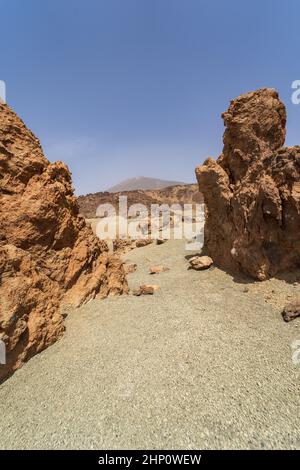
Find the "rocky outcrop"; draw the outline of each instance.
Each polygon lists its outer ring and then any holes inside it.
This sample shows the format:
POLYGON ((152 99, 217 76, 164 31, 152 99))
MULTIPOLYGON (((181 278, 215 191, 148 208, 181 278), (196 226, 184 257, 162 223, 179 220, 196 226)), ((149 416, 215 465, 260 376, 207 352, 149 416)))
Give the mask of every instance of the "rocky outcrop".
POLYGON ((1 198, 0 211, 0 339, 6 343, 7 365, 0 365, 0 380, 9 375, 30 357, 56 341, 64 331, 62 304, 69 304, 77 306, 97 296, 103 297, 109 294, 119 294, 127 291, 127 285, 122 264, 118 257, 109 254, 106 243, 98 240, 79 214, 78 204, 73 192, 70 172, 62 162, 51 163, 44 157, 39 141, 8 106, 0 104, 0 194, 1 198))
POLYGON ((228 110, 222 115, 226 129, 223 138, 224 146, 222 154, 217 161, 209 157, 202 165, 195 169, 200 191, 203 193, 206 206, 205 243, 204 250, 213 257, 214 262, 227 269, 244 272, 260 280, 268 278, 283 270, 292 269, 300 265, 300 147, 282 147, 285 140, 286 111, 275 90, 266 88, 245 94, 232 101, 228 110))

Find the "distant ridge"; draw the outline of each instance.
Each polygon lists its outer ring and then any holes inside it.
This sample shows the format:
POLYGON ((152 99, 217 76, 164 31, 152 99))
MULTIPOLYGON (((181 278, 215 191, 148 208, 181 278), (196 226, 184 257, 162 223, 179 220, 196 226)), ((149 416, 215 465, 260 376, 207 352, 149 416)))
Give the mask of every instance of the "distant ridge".
POLYGON ((150 190, 161 189, 170 186, 181 185, 185 185, 186 183, 175 181, 171 181, 154 178, 145 177, 141 176, 142 177, 137 177, 125 180, 118 184, 107 189, 108 192, 119 192, 123 191, 144 190, 150 190))

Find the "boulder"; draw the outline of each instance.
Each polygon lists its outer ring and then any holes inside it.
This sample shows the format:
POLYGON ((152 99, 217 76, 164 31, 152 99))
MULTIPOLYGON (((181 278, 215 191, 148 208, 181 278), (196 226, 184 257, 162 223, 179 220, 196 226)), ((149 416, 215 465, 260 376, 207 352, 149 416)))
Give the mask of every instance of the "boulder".
POLYGON ((263 280, 273 276, 282 271, 292 269, 300 265, 300 147, 283 147, 285 139, 286 110, 274 89, 263 88, 243 95, 232 101, 227 111, 223 115, 225 127, 223 152, 216 162, 213 158, 209 158, 195 170, 200 190, 203 194, 206 207, 206 215, 204 249, 207 254, 213 257, 215 263, 227 270, 246 273, 256 279, 263 280))
POLYGON ((119 254, 123 254, 133 249, 135 245, 134 246, 134 241, 133 241, 129 238, 117 238, 113 240, 113 251, 119 254))

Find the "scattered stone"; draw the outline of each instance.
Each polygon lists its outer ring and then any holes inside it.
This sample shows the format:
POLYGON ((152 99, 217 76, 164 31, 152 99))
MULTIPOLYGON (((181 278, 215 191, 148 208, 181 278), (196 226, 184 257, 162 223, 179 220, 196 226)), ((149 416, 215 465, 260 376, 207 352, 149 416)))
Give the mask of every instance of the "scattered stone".
POLYGON ((189 262, 190 264, 190 268, 192 269, 199 270, 203 270, 208 269, 213 263, 213 259, 208 256, 195 256, 191 258, 190 258, 189 262))
POLYGON ((166 241, 166 239, 161 238, 157 238, 156 240, 156 244, 159 245, 164 244, 166 241))
POLYGON ((143 247, 147 245, 152 243, 152 240, 150 238, 146 238, 144 239, 140 239, 136 240, 135 244, 136 248, 143 247))
POLYGON ((300 316, 300 300, 293 303, 291 303, 285 306, 283 311, 282 314, 283 318, 285 322, 288 322, 300 316))
POLYGON ((200 190, 203 194, 207 212, 204 237, 204 247, 207 253, 212 255, 217 264, 230 271, 243 272, 259 280, 264 280, 275 275, 279 272, 296 268, 300 263, 300 164, 300 146, 290 147, 283 147, 286 133, 286 110, 275 89, 262 88, 256 91, 244 94, 232 101, 227 112, 223 113, 225 127, 223 152, 216 162, 213 158, 209 158, 195 170, 200 190))
POLYGON ((244 287, 243 289, 243 293, 248 293, 249 292, 249 288, 248 287, 244 287))
POLYGON ((124 263, 123 267, 124 267, 125 274, 127 274, 135 272, 137 268, 137 264, 133 263, 129 264, 130 263, 124 263))
POLYGON ((149 271, 150 274, 157 274, 163 272, 169 271, 169 268, 163 265, 152 265, 154 266, 150 266, 149 271))
POLYGON ((134 247, 134 242, 129 238, 117 238, 113 240, 113 251, 119 253, 125 253, 133 249, 134 247))
MULTIPOLYGON (((124 190, 116 192, 109 192, 107 191, 94 193, 78 197, 78 201, 80 209, 80 213, 86 218, 94 219, 96 216, 98 219, 97 208, 100 206, 108 203, 113 205, 118 215, 119 209, 119 197, 126 195, 128 199, 128 208, 135 204, 142 204, 148 209, 144 216, 144 211, 137 211, 128 215, 129 219, 134 220, 138 216, 141 224, 147 219, 146 215, 150 213, 154 203, 160 205, 163 203, 170 206, 179 204, 183 208, 183 204, 203 204, 203 198, 199 191, 197 184, 179 184, 174 186, 170 186, 160 189, 146 190, 130 188, 124 193, 124 190), (140 220, 142 216, 144 220, 140 220)), ((101 214, 102 218, 106 214, 101 214)), ((151 228, 149 223, 149 233, 151 228)))
POLYGON ((98 296, 103 297, 110 293, 117 294, 127 291, 127 284, 121 260, 115 255, 109 254, 107 243, 96 238, 79 213, 78 203, 73 191, 71 175, 66 165, 61 162, 51 163, 45 158, 39 141, 16 114, 6 104, 0 104, 0 198, 0 338, 4 340, 6 347, 6 363, 0 366, 0 381, 6 378, 32 356, 55 342, 64 332, 64 319, 62 307, 68 305, 78 306, 98 296))
POLYGON ((141 285, 139 288, 135 289, 132 291, 133 295, 137 296, 144 295, 153 295, 155 291, 159 290, 161 288, 157 285, 141 285))

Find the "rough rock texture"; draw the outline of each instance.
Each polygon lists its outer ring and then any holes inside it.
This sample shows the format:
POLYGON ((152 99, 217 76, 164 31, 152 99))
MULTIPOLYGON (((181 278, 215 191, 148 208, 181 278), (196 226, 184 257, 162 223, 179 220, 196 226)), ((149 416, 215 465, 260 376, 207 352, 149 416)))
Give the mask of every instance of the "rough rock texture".
POLYGON ((204 270, 210 268, 210 267, 213 263, 213 259, 208 256, 194 256, 189 260, 190 266, 189 268, 191 269, 198 270, 204 270))
POLYGON ((203 203, 203 197, 201 193, 199 193, 197 184, 187 184, 185 185, 180 185, 167 187, 163 189, 151 190, 136 190, 113 193, 107 191, 89 194, 83 196, 79 196, 78 201, 80 209, 80 213, 87 218, 92 218, 96 217, 97 206, 109 203, 115 207, 117 214, 119 211, 119 196, 127 196, 127 202, 128 208, 134 204, 144 204, 150 214, 152 204, 179 204, 183 207, 183 204, 203 203))
POLYGON ((113 247, 113 251, 121 255, 135 248, 135 241, 134 241, 129 238, 124 239, 122 238, 115 238, 112 243, 113 247))
POLYGON ((153 240, 149 239, 151 238, 143 238, 135 240, 130 238, 117 238, 113 240, 113 251, 117 254, 121 255, 126 253, 136 248, 144 247, 145 246, 152 243, 153 240))
POLYGON ((226 129, 223 137, 224 145, 223 152, 217 161, 209 157, 202 165, 195 169, 200 191, 203 193, 207 209, 205 229, 205 252, 211 256, 217 264, 227 269, 244 272, 261 281, 281 271, 300 266, 300 146, 286 148, 282 147, 285 139, 286 110, 274 89, 261 89, 243 95, 232 101, 228 110, 222 115, 226 129))
POLYGON ((70 171, 62 162, 52 164, 44 156, 38 139, 27 129, 22 121, 6 105, 0 104, 0 307, 0 338, 6 343, 7 357, 7 365, 0 365, 0 380, 9 375, 30 357, 56 341, 64 331, 64 323, 61 308, 62 303, 78 306, 93 297, 122 293, 128 289, 121 261, 117 257, 109 255, 106 243, 99 241, 85 224, 84 219, 80 216, 76 198, 73 193, 70 171))
POLYGON ((285 306, 282 313, 283 319, 287 322, 288 322, 300 316, 300 300, 295 301, 297 302, 291 303, 285 306))

